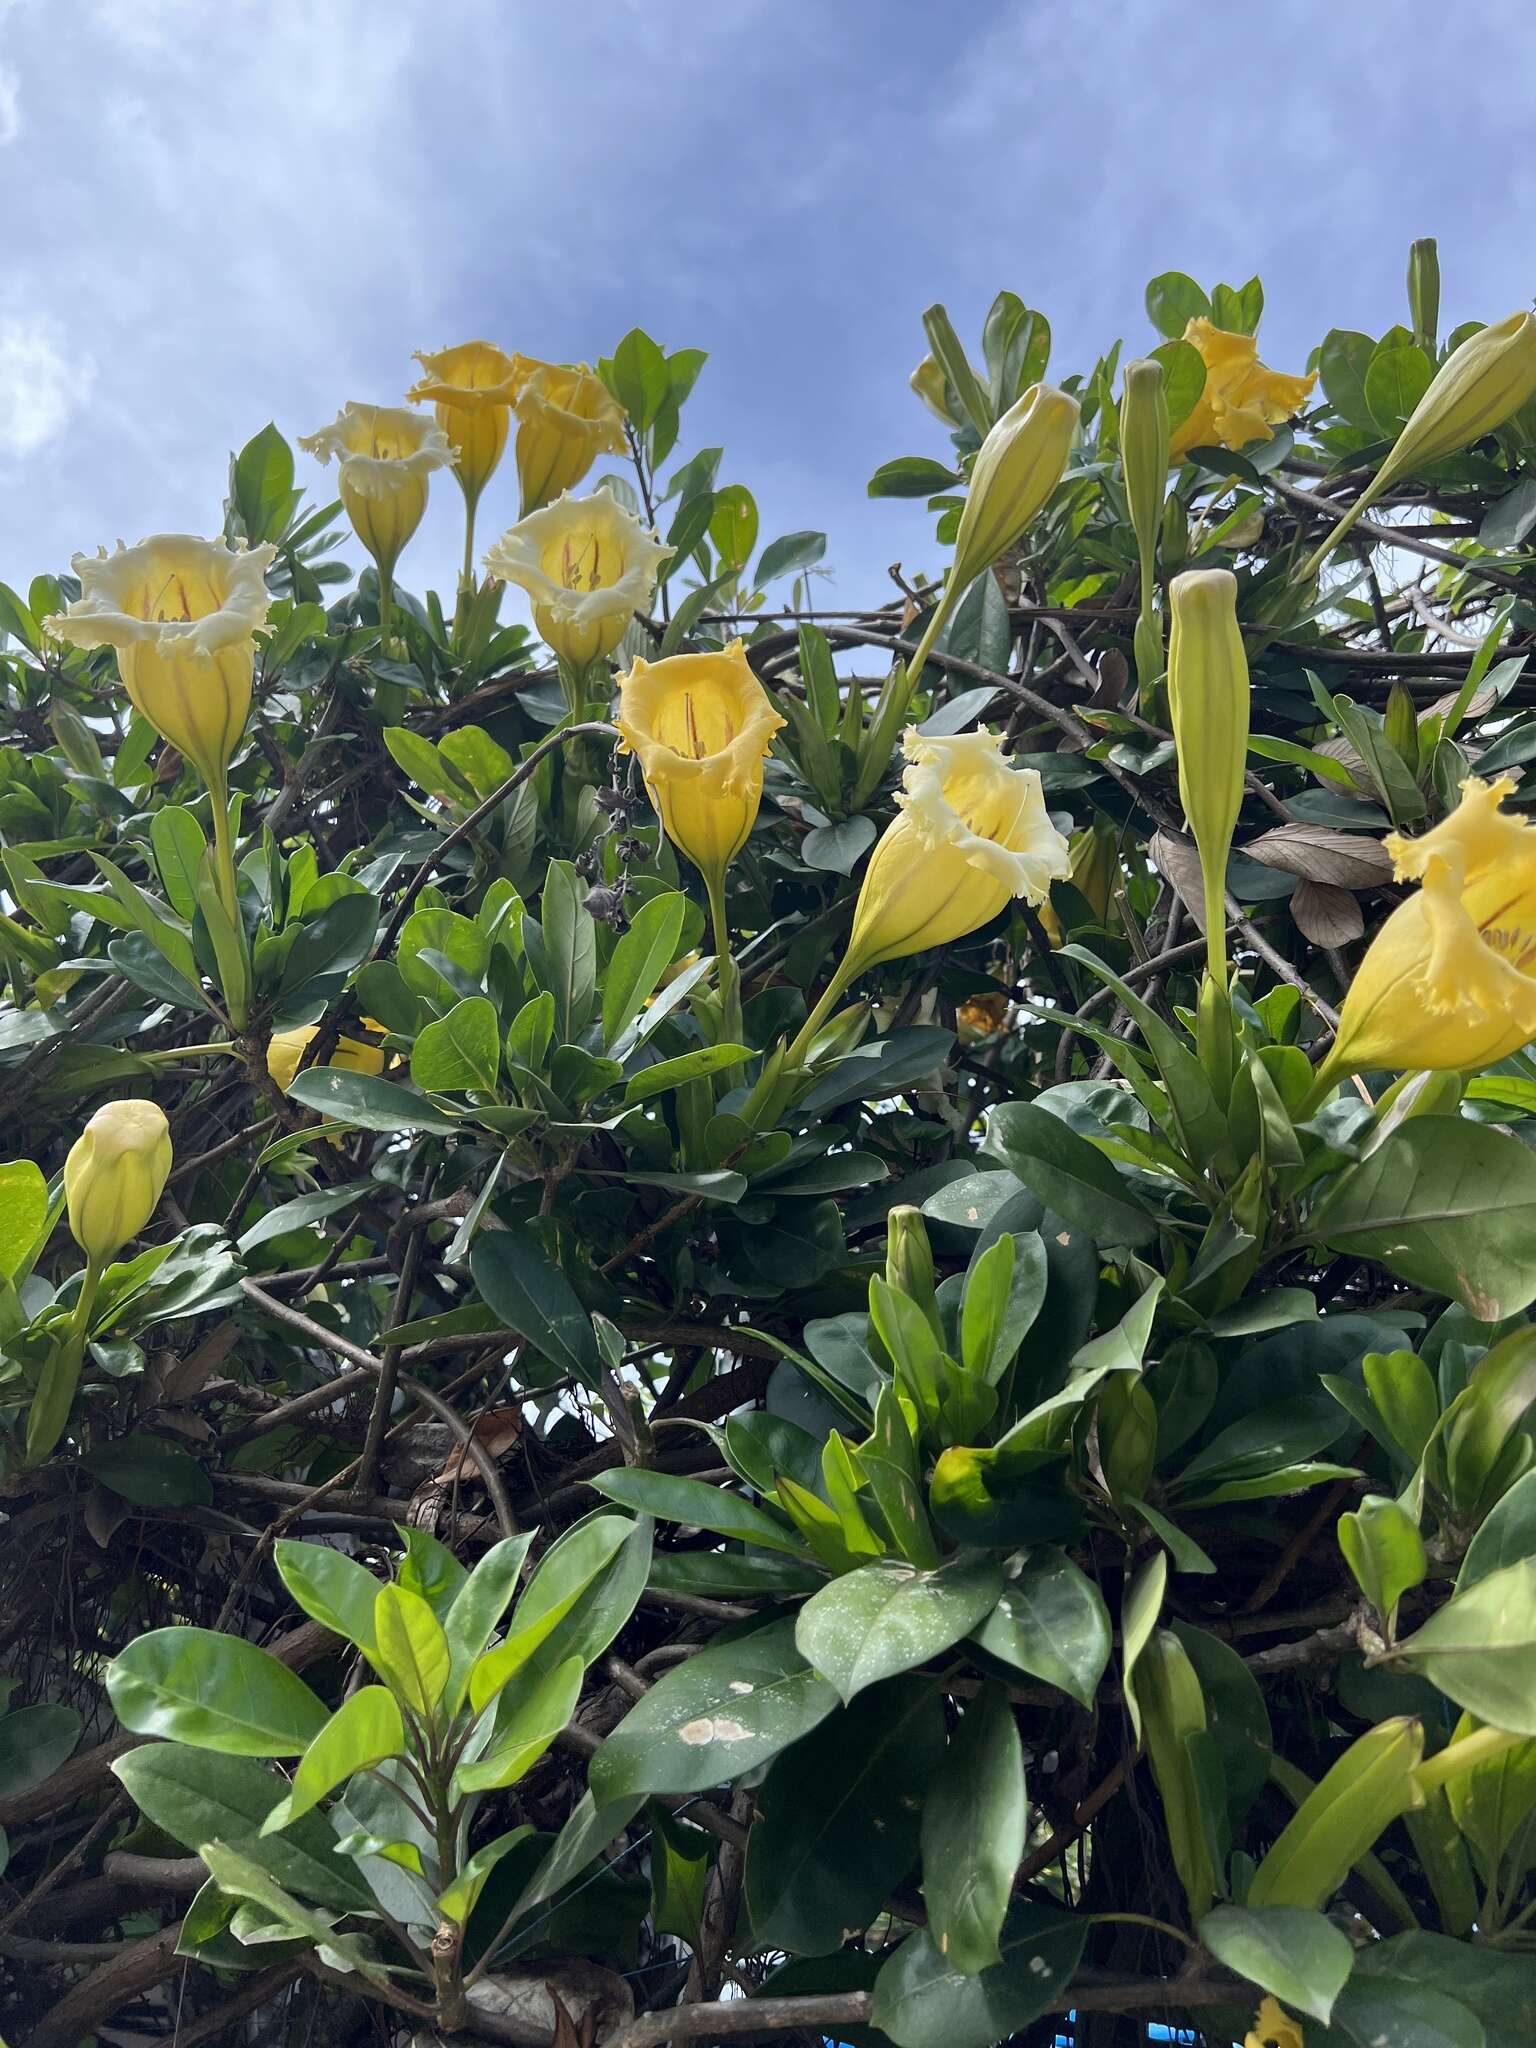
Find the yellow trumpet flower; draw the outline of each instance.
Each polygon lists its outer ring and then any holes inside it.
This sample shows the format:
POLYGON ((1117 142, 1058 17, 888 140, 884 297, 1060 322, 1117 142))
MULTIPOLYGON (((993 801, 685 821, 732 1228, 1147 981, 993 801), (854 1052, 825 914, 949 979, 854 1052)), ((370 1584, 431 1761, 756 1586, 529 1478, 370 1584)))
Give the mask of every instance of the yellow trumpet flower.
POLYGON ((702 873, 713 894, 721 888, 726 868, 748 838, 759 809, 764 781, 763 763, 775 733, 785 723, 752 670, 739 638, 722 652, 672 656, 652 664, 639 659, 620 682, 620 705, 615 722, 622 736, 621 749, 638 757, 646 786, 669 839, 702 873))
POLYGON ((1397 880, 1420 879, 1423 887, 1391 913, 1365 955, 1346 996, 1336 1040, 1318 1072, 1316 1098, 1349 1073, 1373 1069, 1460 1071, 1493 1065, 1536 1039, 1536 827, 1500 809, 1515 784, 1507 777, 1491 783, 1469 777, 1456 811, 1420 838, 1387 837, 1397 880))
POLYGON ((114 646, 125 691, 135 708, 194 765, 215 798, 216 815, 225 802, 228 764, 243 733, 251 700, 255 632, 264 624, 270 602, 264 578, 276 551, 270 544, 246 550, 187 535, 155 535, 134 546, 72 559, 83 593, 67 610, 42 622, 45 634, 80 647, 114 646))
POLYGON ((1001 753, 1001 738, 985 730, 956 736, 925 737, 910 727, 902 739, 907 765, 896 801, 901 813, 877 842, 865 870, 845 957, 789 1052, 791 1064, 801 1058, 833 1004, 855 977, 870 967, 953 942, 988 923, 1014 898, 1041 905, 1053 880, 1067 878, 1071 862, 1066 840, 1050 820, 1038 771, 1013 768, 1001 753))
POLYGON ((1266 1994, 1261 2001, 1254 2025, 1245 2037, 1244 2048, 1306 2048, 1301 2027, 1279 2004, 1274 1997, 1266 1994))
POLYGON ((299 439, 299 446, 324 463, 337 459, 339 492, 355 534, 377 563, 382 580, 390 580, 399 555, 416 530, 425 511, 430 472, 453 464, 454 452, 441 426, 408 409, 348 402, 330 425, 299 439))
POLYGON ((453 449, 454 467, 467 501, 473 505, 500 461, 508 439, 513 401, 532 366, 526 358, 509 354, 487 341, 472 341, 434 352, 414 352, 425 373, 406 393, 411 404, 433 403, 436 421, 453 449))
POLYGON ((521 489, 521 513, 525 516, 547 504, 582 480, 599 453, 624 454, 624 412, 588 365, 557 365, 531 361, 514 403, 518 423, 515 454, 521 489))
POLYGON ((172 1163, 172 1145, 167 1119, 155 1102, 138 1099, 108 1103, 94 1113, 68 1154, 63 1172, 68 1218, 72 1234, 89 1260, 104 1264, 145 1227, 157 1206, 172 1163))
MULTIPOLYGON (((318 1033, 318 1025, 304 1025, 273 1034, 268 1044, 267 1059, 268 1073, 282 1091, 287 1092, 296 1076, 305 1052, 318 1033)), ((365 1041, 342 1036, 327 1065, 331 1067, 373 1076, 382 1075, 386 1065, 386 1055, 382 1048, 365 1041)), ((364 1027, 382 1032, 383 1027, 366 1017, 364 1027)))
POLYGON ((1206 367, 1205 387, 1191 412, 1173 433, 1169 453, 1175 461, 1193 446, 1220 446, 1236 452, 1256 441, 1272 439, 1275 426, 1291 418, 1306 404, 1316 384, 1315 372, 1298 376, 1272 371, 1259 360, 1254 336, 1216 328, 1208 318, 1194 317, 1188 322, 1183 339, 1196 348, 1206 367))
POLYGON ((484 566, 491 577, 519 585, 530 597, 536 629, 555 655, 578 670, 615 652, 635 612, 649 607, 659 566, 674 552, 604 489, 583 499, 565 495, 513 525, 487 553, 484 566))

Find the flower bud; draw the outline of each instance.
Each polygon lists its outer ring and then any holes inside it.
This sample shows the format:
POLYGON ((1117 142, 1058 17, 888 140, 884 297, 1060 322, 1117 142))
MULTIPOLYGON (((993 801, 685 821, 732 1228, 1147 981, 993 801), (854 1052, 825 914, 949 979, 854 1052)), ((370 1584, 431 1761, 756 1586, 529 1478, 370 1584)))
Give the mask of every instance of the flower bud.
POLYGON ((1189 547, 1189 529, 1187 511, 1177 495, 1170 494, 1163 507, 1159 551, 1166 573, 1176 572, 1188 557, 1189 547))
POLYGON ((1079 415, 1078 402, 1053 386, 1043 383, 1030 386, 986 435, 972 469, 968 494, 960 519, 950 586, 956 593, 990 567, 1020 537, 1045 504, 1064 473, 1079 415))
POLYGON ((1204 884, 1206 933, 1213 975, 1225 989, 1225 869, 1242 796, 1249 728, 1249 679, 1245 652, 1236 615, 1236 578, 1227 570, 1189 571, 1174 580, 1170 592, 1172 616, 1168 673, 1169 710, 1177 749, 1180 798, 1200 855, 1204 884))
POLYGON ((1161 364, 1150 358, 1131 362, 1125 368, 1119 418, 1121 459, 1131 520, 1143 561, 1150 562, 1155 551, 1168 474, 1170 426, 1161 364))
POLYGON ((1504 423, 1536 393, 1536 313, 1520 312, 1471 334, 1440 367, 1368 487, 1298 573, 1302 580, 1315 573, 1324 558, 1389 486, 1405 474, 1459 452, 1504 423))
POLYGON ((904 1295, 921 1309, 940 1341, 943 1335, 937 1306, 934 1261, 921 1210, 911 1205, 896 1205, 888 1212, 887 1225, 886 1281, 893 1291, 904 1295))
POLYGON ((1409 769, 1410 774, 1417 774, 1419 759, 1417 711, 1412 694, 1402 682, 1398 681, 1391 686, 1383 718, 1384 736, 1409 769))
POLYGON ((146 1226, 158 1204, 172 1161, 172 1145, 167 1120, 157 1105, 144 1099, 108 1103, 95 1112, 67 1156, 63 1176, 71 1232, 90 1261, 103 1265, 146 1226))
POLYGON ((1413 241, 1410 250, 1407 279, 1408 298, 1415 342, 1431 353, 1435 348, 1439 314, 1440 282, 1437 243, 1433 237, 1413 241))
POLYGON ((957 427, 960 423, 949 406, 947 380, 942 369, 934 356, 930 353, 916 366, 909 379, 909 386, 933 415, 949 428, 957 427))

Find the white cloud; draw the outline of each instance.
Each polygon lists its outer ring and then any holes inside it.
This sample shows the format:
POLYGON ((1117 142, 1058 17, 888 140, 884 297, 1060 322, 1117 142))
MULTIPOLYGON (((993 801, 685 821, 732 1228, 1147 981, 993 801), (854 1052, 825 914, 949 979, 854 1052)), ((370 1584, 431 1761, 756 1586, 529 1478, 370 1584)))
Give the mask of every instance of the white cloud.
POLYGON ((0 148, 14 142, 21 131, 21 121, 19 97, 19 82, 15 73, 9 66, 0 65, 0 148))
POLYGON ((72 349, 58 326, 44 315, 22 312, 0 312, 0 458, 22 459, 36 452, 58 436, 89 394, 95 367, 88 355, 72 349))

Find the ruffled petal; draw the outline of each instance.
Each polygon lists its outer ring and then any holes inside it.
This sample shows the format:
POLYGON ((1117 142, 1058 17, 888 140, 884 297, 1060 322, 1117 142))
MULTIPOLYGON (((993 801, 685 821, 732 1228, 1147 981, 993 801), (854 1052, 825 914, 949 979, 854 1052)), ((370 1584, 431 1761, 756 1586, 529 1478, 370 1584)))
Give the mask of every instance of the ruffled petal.
POLYGON ((163 534, 92 557, 77 553, 71 562, 83 592, 65 611, 41 622, 46 635, 81 648, 147 646, 164 655, 209 661, 224 649, 247 643, 265 622, 270 603, 264 576, 277 552, 270 544, 247 548, 187 535, 163 534))
POLYGON ((379 407, 349 401, 329 425, 299 439, 298 445, 323 463, 338 461, 338 481, 347 489, 367 498, 384 499, 419 481, 436 469, 453 465, 453 448, 440 426, 422 414, 403 408, 379 407))

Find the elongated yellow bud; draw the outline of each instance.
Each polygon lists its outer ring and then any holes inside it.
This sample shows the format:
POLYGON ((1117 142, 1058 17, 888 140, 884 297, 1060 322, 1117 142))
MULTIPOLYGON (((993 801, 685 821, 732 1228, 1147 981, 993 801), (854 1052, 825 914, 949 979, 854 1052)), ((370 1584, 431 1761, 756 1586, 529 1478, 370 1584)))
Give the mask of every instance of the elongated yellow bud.
POLYGON ((1301 576, 1311 575, 1344 535, 1392 483, 1408 472, 1458 452, 1504 423, 1536 393, 1536 314, 1521 311, 1470 336, 1442 364, 1365 492, 1305 564, 1301 576))
POLYGON ((1249 725, 1249 679, 1245 652, 1236 615, 1236 578, 1227 570, 1189 571, 1174 580, 1170 590, 1172 617, 1168 678, 1169 709, 1177 750, 1180 800, 1199 852, 1204 886, 1207 947, 1211 974, 1223 990, 1227 986, 1225 936, 1225 868, 1242 796, 1249 725))
POLYGON ((172 1161, 172 1145, 167 1120, 157 1105, 145 1099, 111 1102, 96 1111, 67 1156, 63 1174, 70 1230, 89 1259, 99 1265, 111 1258, 146 1226, 158 1204, 172 1161))
POLYGON ((1139 689, 1145 699, 1162 667, 1162 635, 1152 604, 1157 545, 1170 457, 1170 425, 1161 364, 1151 359, 1141 359, 1126 365, 1119 419, 1121 458, 1129 510, 1137 544, 1139 567, 1139 612, 1134 641, 1139 689))
POLYGON ((949 588, 957 593, 990 567, 1026 530, 1060 481, 1066 465, 1080 410, 1076 400, 1053 386, 1043 383, 1030 386, 986 435, 972 469, 969 491, 960 521, 949 588))
POLYGON ((921 1210, 909 1205, 896 1205, 888 1212, 887 1223, 886 1281, 893 1291, 904 1294, 920 1308, 937 1336, 943 1337, 936 1297, 935 1268, 930 1244, 921 1210))
POLYGON ((948 385, 943 370, 934 356, 929 353, 915 368, 908 381, 911 389, 933 415, 948 427, 958 426, 960 422, 951 409, 948 400, 948 385))

